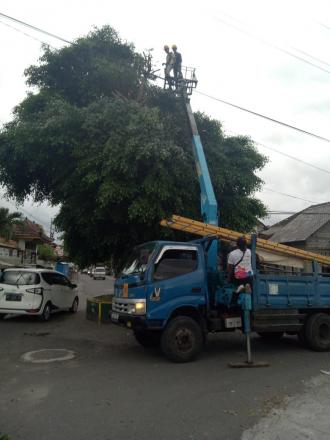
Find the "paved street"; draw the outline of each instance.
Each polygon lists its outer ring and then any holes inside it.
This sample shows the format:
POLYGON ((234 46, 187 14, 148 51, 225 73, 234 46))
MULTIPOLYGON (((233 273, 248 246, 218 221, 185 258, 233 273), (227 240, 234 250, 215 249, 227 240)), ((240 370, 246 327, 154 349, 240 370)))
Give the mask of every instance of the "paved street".
MULTIPOLYGON (((15 318, 0 322, 0 432, 8 434, 11 439, 48 440, 115 440, 126 439, 188 440, 195 439, 225 440, 252 439, 256 434, 253 427, 258 423, 263 432, 262 440, 278 438, 267 434, 271 422, 274 431, 274 418, 268 424, 265 418, 275 408, 283 414, 287 409, 296 412, 302 397, 307 404, 309 400, 307 396, 315 390, 314 386, 328 391, 330 376, 320 374, 320 370, 330 370, 330 354, 312 352, 302 348, 293 336, 268 345, 257 336, 253 338, 253 348, 257 360, 270 361, 271 367, 261 369, 229 369, 227 363, 244 359, 244 340, 240 334, 216 335, 210 337, 204 354, 194 363, 177 365, 168 363, 158 351, 148 351, 138 346, 130 332, 110 324, 99 325, 85 319, 84 305, 87 297, 110 292, 114 280, 93 281, 86 275, 80 275, 81 308, 77 315, 59 314, 53 316, 50 322, 43 323, 33 319, 15 318), (59 362, 34 364, 22 361, 22 354, 39 349, 65 349, 74 351, 74 359, 59 362)), ((304 408, 311 415, 313 405, 304 408)), ((320 438, 304 436, 290 438, 320 438)))

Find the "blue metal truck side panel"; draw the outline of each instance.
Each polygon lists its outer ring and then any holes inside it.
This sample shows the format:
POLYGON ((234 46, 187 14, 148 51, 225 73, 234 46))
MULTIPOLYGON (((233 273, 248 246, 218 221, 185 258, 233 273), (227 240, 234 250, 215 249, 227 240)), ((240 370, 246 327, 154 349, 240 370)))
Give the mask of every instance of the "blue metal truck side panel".
POLYGON ((289 276, 279 275, 264 275, 257 273, 255 279, 253 293, 253 309, 258 310, 268 308, 276 309, 291 308, 307 309, 312 308, 326 308, 330 307, 330 278, 322 275, 293 275, 289 276))

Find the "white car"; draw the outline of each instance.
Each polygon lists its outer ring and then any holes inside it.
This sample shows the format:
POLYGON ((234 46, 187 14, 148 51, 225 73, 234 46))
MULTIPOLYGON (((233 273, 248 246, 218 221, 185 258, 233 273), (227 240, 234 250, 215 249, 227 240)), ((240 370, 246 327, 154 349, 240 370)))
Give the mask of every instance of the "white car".
POLYGON ((62 274, 56 271, 44 269, 30 268, 9 268, 0 273, 0 317, 7 314, 30 315, 38 316, 43 320, 48 321, 52 312, 64 310, 68 310, 73 313, 77 312, 78 308, 79 300, 76 284, 72 284, 69 279, 62 274))
POLYGON ((95 267, 95 269, 93 269, 93 275, 92 275, 94 280, 98 279, 102 279, 105 280, 106 278, 106 272, 105 267, 95 267))

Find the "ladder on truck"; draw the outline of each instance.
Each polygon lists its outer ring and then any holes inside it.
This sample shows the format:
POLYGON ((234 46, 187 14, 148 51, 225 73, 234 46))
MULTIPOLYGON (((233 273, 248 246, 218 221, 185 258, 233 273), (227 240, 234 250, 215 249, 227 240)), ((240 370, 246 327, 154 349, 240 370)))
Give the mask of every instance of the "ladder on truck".
MULTIPOLYGON (((164 219, 160 222, 162 226, 181 231, 201 236, 214 236, 226 242, 232 242, 237 240, 240 236, 244 236, 249 244, 251 241, 251 234, 243 234, 236 231, 201 222, 177 215, 173 215, 170 219, 164 219)), ((325 266, 330 266, 330 257, 321 255, 267 240, 265 239, 257 238, 256 244, 257 248, 274 253, 289 256, 293 256, 308 261, 316 261, 325 266)))

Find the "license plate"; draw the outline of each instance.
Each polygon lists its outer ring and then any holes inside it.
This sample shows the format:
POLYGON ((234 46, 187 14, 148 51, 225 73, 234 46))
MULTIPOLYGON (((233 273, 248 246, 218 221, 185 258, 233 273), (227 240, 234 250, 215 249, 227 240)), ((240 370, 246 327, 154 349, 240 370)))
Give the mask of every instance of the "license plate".
POLYGON ((22 297, 20 294, 7 294, 6 297, 6 301, 21 301, 22 297))
POLYGON ((119 319, 119 313, 113 312, 111 314, 111 320, 116 321, 120 320, 119 319))
POLYGON ((228 328, 238 328, 242 326, 242 321, 240 317, 232 317, 230 318, 226 318, 225 321, 225 327, 228 328))

